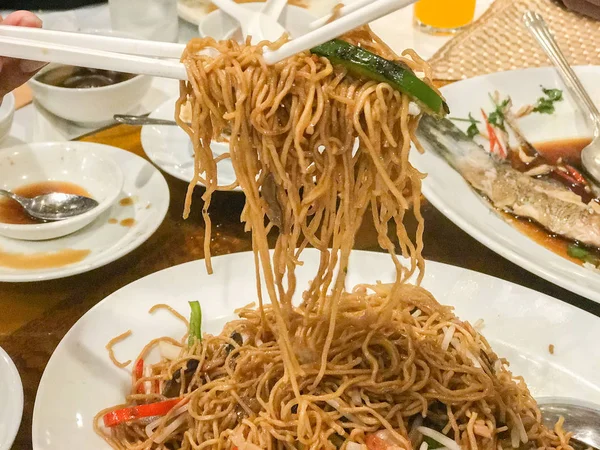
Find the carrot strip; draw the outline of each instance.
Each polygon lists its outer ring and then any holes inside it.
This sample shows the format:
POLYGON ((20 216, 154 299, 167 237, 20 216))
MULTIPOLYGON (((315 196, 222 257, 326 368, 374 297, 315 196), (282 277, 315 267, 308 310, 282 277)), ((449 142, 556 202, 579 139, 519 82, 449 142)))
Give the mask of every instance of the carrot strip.
POLYGON ((569 173, 578 183, 583 185, 587 185, 587 181, 586 180, 579 171, 572 166, 567 164, 565 164, 565 168, 567 169, 569 173))
POLYGON ((498 141, 498 139, 491 125, 488 121, 488 117, 483 109, 481 109, 481 111, 484 121, 488 135, 490 146, 490 153, 495 153, 494 150, 498 141))

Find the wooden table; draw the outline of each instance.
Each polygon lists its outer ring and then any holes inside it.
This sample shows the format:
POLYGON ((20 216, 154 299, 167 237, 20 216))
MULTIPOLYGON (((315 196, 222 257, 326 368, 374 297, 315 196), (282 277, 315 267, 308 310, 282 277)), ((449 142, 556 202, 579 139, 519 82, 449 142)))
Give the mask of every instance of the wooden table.
MULTIPOLYGON (((195 193, 193 213, 185 222, 181 217, 187 184, 165 174, 170 190, 171 204, 164 222, 155 234, 137 250, 117 261, 88 273, 49 282, 14 284, 0 283, 0 344, 13 359, 21 374, 25 396, 23 419, 13 449, 22 450, 32 449, 31 434, 33 406, 38 385, 44 369, 52 353, 65 334, 86 311, 114 291, 148 274, 182 263, 203 258, 204 225, 200 213, 201 208, 200 189, 195 193)), ((600 316, 600 305, 592 302, 547 282, 504 259, 482 245, 462 231, 424 200, 423 213, 426 224, 424 253, 426 258, 482 272, 520 284, 560 299, 600 316)), ((213 255, 251 250, 250 236, 244 232, 239 217, 245 200, 240 193, 216 193, 210 210, 214 229, 213 255)), ((86 137, 81 140, 112 145, 145 157, 140 141, 140 128, 120 125, 86 137)), ((357 248, 368 250, 379 250, 372 223, 365 223, 356 239, 357 248)), ((414 229, 414 220, 407 219, 407 227, 414 229)))

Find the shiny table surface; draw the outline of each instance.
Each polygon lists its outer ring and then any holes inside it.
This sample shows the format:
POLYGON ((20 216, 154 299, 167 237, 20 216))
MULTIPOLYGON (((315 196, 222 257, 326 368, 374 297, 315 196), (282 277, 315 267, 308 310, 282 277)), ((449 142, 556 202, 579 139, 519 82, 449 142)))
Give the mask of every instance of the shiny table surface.
MULTIPOLYGON (((23 450, 32 449, 31 436, 32 414, 37 388, 44 369, 54 349, 73 324, 94 305, 116 290, 148 274, 182 263, 203 258, 204 225, 201 216, 201 189, 196 189, 192 215, 185 222, 181 217, 187 184, 165 174, 170 190, 171 202, 168 214, 158 231, 144 244, 132 253, 113 263, 85 274, 49 282, 16 284, 0 283, 0 344, 13 359, 22 377, 25 399, 23 418, 13 449, 23 450)), ((424 200, 423 210, 426 226, 424 238, 425 246, 424 255, 428 259, 463 267, 495 276, 543 292, 600 316, 600 305, 592 302, 545 281, 492 252, 462 231, 424 200)), ((212 201, 213 241, 212 250, 214 255, 251 250, 250 234, 245 233, 238 217, 245 201, 240 193, 216 193, 212 201)), ((140 141, 140 128, 122 125, 95 133, 81 140, 112 145, 145 157, 140 141)), ((379 250, 375 232, 370 223, 365 223, 357 236, 356 249, 379 250)), ((406 227, 414 229, 414 222, 409 219, 406 227)))

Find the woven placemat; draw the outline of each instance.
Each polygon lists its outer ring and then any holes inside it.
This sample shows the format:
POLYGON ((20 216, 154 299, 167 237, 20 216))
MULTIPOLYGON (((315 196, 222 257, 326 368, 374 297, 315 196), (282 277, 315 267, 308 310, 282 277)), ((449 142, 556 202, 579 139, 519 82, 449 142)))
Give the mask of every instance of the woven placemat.
POLYGON ((496 0, 478 20, 442 47, 429 61, 433 68, 435 80, 456 80, 494 72, 523 68, 546 66, 551 64, 542 50, 524 26, 522 16, 529 9, 541 14, 553 33, 559 45, 572 65, 589 65, 600 64, 600 22, 566 10, 560 5, 551 0, 496 0))

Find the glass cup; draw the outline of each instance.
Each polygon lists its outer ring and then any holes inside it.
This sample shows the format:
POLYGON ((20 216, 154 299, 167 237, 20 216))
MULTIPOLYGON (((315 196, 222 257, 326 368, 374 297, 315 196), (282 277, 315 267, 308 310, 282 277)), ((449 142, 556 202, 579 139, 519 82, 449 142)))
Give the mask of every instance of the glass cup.
POLYGON ((109 0, 109 5, 112 29, 135 35, 140 38, 151 40, 171 42, 177 42, 178 38, 178 23, 177 0, 109 0))
POLYGON ((450 34, 454 33, 470 23, 474 17, 476 0, 419 0, 414 6, 414 19, 415 25, 423 31, 432 34, 450 34))

